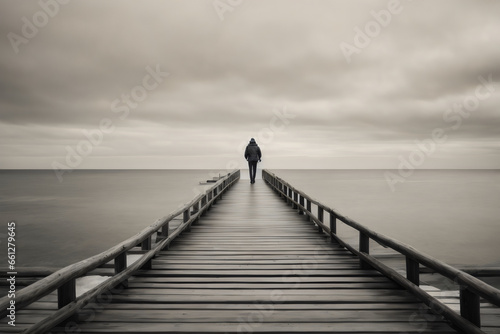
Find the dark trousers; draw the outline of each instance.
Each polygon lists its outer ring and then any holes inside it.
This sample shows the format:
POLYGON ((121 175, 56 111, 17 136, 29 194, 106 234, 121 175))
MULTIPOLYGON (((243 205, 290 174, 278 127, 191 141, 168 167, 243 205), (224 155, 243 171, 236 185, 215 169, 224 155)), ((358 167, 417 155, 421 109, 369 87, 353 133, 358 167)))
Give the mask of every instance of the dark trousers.
POLYGON ((249 167, 250 181, 253 183, 255 183, 255 179, 257 168, 257 161, 249 161, 248 163, 249 167))

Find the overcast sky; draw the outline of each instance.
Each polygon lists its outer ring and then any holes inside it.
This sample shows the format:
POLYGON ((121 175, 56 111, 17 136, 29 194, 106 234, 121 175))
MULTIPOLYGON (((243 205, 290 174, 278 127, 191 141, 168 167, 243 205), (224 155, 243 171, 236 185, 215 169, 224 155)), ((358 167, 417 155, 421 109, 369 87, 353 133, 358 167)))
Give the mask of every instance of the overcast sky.
POLYGON ((1 168, 221 168, 246 167, 243 157, 244 146, 253 136, 263 150, 263 168, 372 168, 397 169, 404 159, 418 168, 500 168, 500 78, 500 1, 374 1, 218 0, 214 1, 44 0, 40 1, 0 1, 0 106, 1 168))

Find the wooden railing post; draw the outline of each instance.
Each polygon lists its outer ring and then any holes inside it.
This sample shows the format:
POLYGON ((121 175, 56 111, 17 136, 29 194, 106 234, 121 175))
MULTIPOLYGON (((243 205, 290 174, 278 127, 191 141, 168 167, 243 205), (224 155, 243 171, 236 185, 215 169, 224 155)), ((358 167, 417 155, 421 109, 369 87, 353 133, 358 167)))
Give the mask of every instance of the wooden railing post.
POLYGON ((297 209, 298 207, 296 203, 298 202, 298 193, 296 191, 292 191, 293 193, 293 202, 292 207, 293 209, 297 209))
MULTIPOLYGON (((369 254, 369 238, 367 235, 360 231, 359 234, 359 251, 363 253, 369 254)), ((360 265, 361 269, 371 269, 371 266, 367 263, 361 259, 360 260, 360 265)))
MULTIPOLYGON (((199 212, 200 208, 200 202, 198 202, 200 201, 196 202, 193 206, 192 214, 197 214, 199 212)), ((199 219, 199 215, 198 218, 195 219, 192 224, 194 224, 198 223, 199 219)))
MULTIPOLYGON (((207 203, 207 196, 206 194, 202 197, 201 202, 201 208, 205 208, 205 207, 207 203)), ((205 209, 203 212, 204 215, 205 211, 205 209)))
POLYGON ((334 243, 335 241, 333 235, 337 233, 337 229, 336 220, 337 219, 336 215, 332 212, 330 212, 330 231, 331 243, 334 243))
POLYGON ((468 320, 476 326, 480 328, 481 326, 480 303, 480 297, 466 287, 461 287, 460 292, 460 313, 462 317, 468 320))
MULTIPOLYGON (((169 234, 169 225, 170 221, 169 221, 164 224, 161 230, 159 237, 159 239, 163 239, 161 240, 168 238, 169 234)), ((166 249, 170 248, 169 247, 169 245, 167 245, 161 250, 166 249)))
POLYGON ((193 213, 195 213, 199 212, 200 208, 200 202, 196 202, 193 206, 193 213))
POLYGON ((207 193, 208 203, 207 201, 208 205, 207 210, 209 210, 210 209, 212 204, 211 205, 212 195, 212 191, 211 191, 207 193))
POLYGON ((311 205, 311 200, 307 199, 307 212, 308 220, 310 221, 312 220, 311 215, 312 211, 311 213, 312 208, 311 205))
POLYGON ((217 200, 217 197, 218 193, 217 188, 214 188, 213 191, 213 197, 214 201, 213 199, 213 204, 216 204, 217 200))
MULTIPOLYGON (((318 220, 323 223, 324 217, 324 209, 320 206, 318 204, 317 214, 318 212, 318 220)), ((318 232, 321 233, 323 232, 323 229, 321 225, 320 224, 316 224, 318 225, 318 232)))
MULTIPOLYGON (((188 209, 184 210, 183 215, 183 223, 187 223, 190 219, 190 208, 186 208, 188 209)), ((188 228, 187 226, 187 231, 191 231, 191 224, 189 224, 188 228)))
POLYGON ((419 286, 419 278, 420 272, 419 263, 411 258, 407 256, 406 257, 406 265, 407 279, 411 282, 418 286, 419 286))
MULTIPOLYGON (((114 259, 114 271, 115 275, 118 274, 127 268, 127 252, 125 251, 121 253, 114 259)), ((126 280, 119 284, 124 288, 128 287, 128 280, 126 280)))
POLYGON ((72 279, 67 282, 59 287, 57 291, 58 291, 58 307, 59 309, 63 307, 76 300, 76 279, 72 279))
POLYGON ((304 214, 303 208, 304 206, 304 197, 302 195, 298 195, 300 196, 299 198, 299 202, 301 209, 300 207, 299 214, 302 215, 304 214))
MULTIPOLYGON (((151 236, 150 234, 141 244, 141 248, 143 251, 147 251, 151 250, 151 236)), ((142 268, 143 269, 148 270, 152 269, 152 260, 150 260, 146 262, 142 268)))
POLYGON ((146 251, 151 250, 151 236, 148 237, 142 241, 141 246, 141 250, 146 251))

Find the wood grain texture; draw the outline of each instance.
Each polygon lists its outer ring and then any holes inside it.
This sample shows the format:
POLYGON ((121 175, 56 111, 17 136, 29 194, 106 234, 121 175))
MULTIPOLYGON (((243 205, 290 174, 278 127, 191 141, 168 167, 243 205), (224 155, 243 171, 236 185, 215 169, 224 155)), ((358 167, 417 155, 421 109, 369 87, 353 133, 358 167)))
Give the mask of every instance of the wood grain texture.
MULTIPOLYGON (((140 271, 129 279, 129 287, 118 294, 113 295, 110 303, 99 305, 98 310, 89 309, 80 314, 81 321, 77 324, 78 333, 239 333, 243 332, 272 333, 456 333, 441 317, 432 314, 410 294, 376 271, 359 269, 359 259, 329 240, 327 235, 318 233, 317 228, 303 216, 292 210, 260 180, 253 186, 241 180, 192 227, 191 231, 183 234, 153 260, 151 269, 140 271)), ((64 324, 51 332, 58 333, 65 332, 64 324)))

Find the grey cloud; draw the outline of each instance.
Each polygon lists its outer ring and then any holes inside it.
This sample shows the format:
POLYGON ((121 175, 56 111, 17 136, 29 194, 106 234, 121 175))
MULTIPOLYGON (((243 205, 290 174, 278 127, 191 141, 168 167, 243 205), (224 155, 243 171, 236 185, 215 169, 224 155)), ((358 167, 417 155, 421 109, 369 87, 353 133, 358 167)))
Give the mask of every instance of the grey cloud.
MULTIPOLYGON (((355 26, 363 28, 368 21, 374 20, 372 12, 386 9, 388 1, 248 1, 227 13, 224 21, 220 21, 210 1, 72 1, 60 8, 60 12, 15 54, 7 38, 0 39, 0 128, 17 130, 2 134, 3 147, 12 161, 16 161, 16 151, 28 155, 43 151, 48 159, 65 155, 65 145, 74 145, 83 138, 82 129, 96 129, 103 118, 111 118, 117 130, 106 136, 94 155, 105 160, 106 156, 203 156, 212 150, 213 157, 237 154, 235 146, 269 127, 274 109, 286 106, 297 117, 280 133, 276 133, 268 148, 283 156, 297 155, 311 147, 325 155, 352 149, 359 153, 393 155, 408 143, 428 137, 434 128, 451 126, 442 119, 446 109, 474 93, 480 75, 500 81, 498 2, 443 1, 438 3, 430 1, 404 2, 401 14, 394 15, 390 24, 347 64, 339 46, 342 42, 353 43, 355 26), (122 120, 112 109, 112 102, 142 83, 147 66, 158 66, 171 74, 122 120)), ((496 83, 496 91, 455 131, 450 131, 450 142, 466 141, 477 148, 499 139, 498 95, 500 88, 496 83)), ((40 8, 37 2, 0 2, 0 31, 4 37, 10 32, 20 33, 23 16, 30 18, 40 8)))

